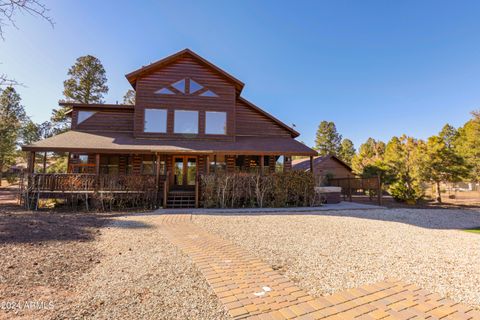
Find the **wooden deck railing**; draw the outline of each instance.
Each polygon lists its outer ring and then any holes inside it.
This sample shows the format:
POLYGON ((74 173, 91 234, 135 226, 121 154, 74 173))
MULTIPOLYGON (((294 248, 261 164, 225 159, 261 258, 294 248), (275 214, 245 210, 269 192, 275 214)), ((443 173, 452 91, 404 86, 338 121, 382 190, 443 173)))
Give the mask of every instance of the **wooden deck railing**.
POLYGON ((61 192, 112 191, 137 191, 135 192, 155 191, 157 187, 156 181, 156 177, 152 175, 106 175, 84 174, 33 174, 29 176, 28 188, 32 191, 61 192))

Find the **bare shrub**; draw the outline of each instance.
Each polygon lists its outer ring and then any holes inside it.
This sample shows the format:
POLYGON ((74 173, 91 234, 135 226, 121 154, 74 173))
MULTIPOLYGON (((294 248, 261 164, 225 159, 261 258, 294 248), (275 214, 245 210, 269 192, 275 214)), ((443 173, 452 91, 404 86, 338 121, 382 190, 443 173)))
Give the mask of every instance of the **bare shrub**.
POLYGON ((220 208, 262 207, 281 207, 310 206, 315 205, 315 190, 314 192, 315 181, 313 175, 307 172, 291 171, 290 172, 276 173, 269 175, 262 175, 256 172, 216 173, 201 176, 202 190, 203 206, 207 208, 215 207, 220 208))

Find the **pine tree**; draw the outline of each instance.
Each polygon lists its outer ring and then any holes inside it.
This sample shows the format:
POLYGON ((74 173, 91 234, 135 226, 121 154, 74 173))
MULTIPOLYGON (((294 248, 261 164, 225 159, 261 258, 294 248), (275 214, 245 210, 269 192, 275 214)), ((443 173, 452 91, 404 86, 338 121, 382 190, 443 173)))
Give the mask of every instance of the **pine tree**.
POLYGON ((457 139, 455 141, 455 149, 458 154, 465 159, 466 163, 470 168, 470 173, 469 178, 475 181, 480 181, 480 112, 472 112, 473 117, 469 122, 465 123, 463 127, 459 128, 458 133, 457 139))
POLYGON ((385 171, 385 167, 383 159, 386 147, 385 143, 379 140, 378 141, 372 138, 368 138, 366 142, 361 145, 357 154, 353 157, 352 162, 352 169, 358 174, 364 177, 382 176, 385 171))
MULTIPOLYGON (((445 130, 442 130, 439 135, 430 137, 424 147, 421 151, 423 155, 421 169, 421 176, 424 181, 435 183, 437 194, 437 202, 442 203, 440 186, 441 182, 457 182, 467 175, 468 171, 465 165, 463 158, 459 156, 451 146, 451 138, 455 135, 445 134, 445 130)), ((447 128, 448 132, 452 133, 451 128, 447 128)))
POLYGON ((12 86, 0 91, 0 186, 5 167, 13 163, 14 163, 17 154, 16 150, 17 146, 21 140, 22 134, 22 127, 25 122, 28 121, 24 108, 21 104, 21 99, 19 95, 12 86))
MULTIPOLYGON (((94 103, 103 103, 103 97, 108 91, 107 81, 105 69, 99 59, 90 55, 86 55, 78 58, 73 66, 69 69, 68 74, 69 78, 64 81, 64 89, 63 93, 67 101, 87 104, 94 103)), ((54 130, 56 133, 65 131, 69 126, 69 119, 65 113, 69 110, 65 107, 61 107, 61 108, 53 110, 51 120, 54 125, 54 130)))
POLYGON ((386 168, 386 174, 390 183, 389 190, 390 194, 397 200, 406 201, 415 201, 421 198, 423 194, 420 183, 420 171, 422 150, 424 142, 404 135, 399 138, 394 136, 386 146, 384 157, 384 161, 386 168))
POLYGON ((349 139, 343 139, 341 143, 340 152, 339 150, 339 155, 338 155, 340 159, 349 165, 351 165, 353 157, 354 157, 356 150, 355 150, 353 142, 349 139))
POLYGON ((134 90, 132 89, 128 89, 123 98, 123 104, 134 105, 135 105, 136 99, 136 94, 134 90))
POLYGON ((333 155, 338 156, 340 151, 341 145, 342 137, 337 131, 334 122, 322 121, 319 126, 316 134, 316 138, 315 142, 317 147, 315 147, 318 152, 320 156, 333 155))

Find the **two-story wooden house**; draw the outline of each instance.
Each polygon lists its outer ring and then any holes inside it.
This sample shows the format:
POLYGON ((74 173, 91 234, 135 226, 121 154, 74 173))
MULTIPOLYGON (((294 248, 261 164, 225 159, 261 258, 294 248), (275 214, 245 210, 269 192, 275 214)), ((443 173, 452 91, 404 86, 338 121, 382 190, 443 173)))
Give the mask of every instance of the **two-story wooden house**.
MULTIPOLYGON (((160 189, 165 179, 169 191, 181 190, 186 191, 194 189, 200 174, 224 170, 228 172, 256 168, 266 173, 282 168, 288 171, 291 167, 291 157, 295 155, 314 156, 316 152, 294 139, 300 134, 287 125, 240 96, 245 84, 190 50, 185 49, 168 57, 130 73, 125 76, 136 92, 136 105, 86 104, 67 102, 60 105, 71 107, 71 130, 33 144, 24 146, 23 150, 31 152, 69 152, 68 173, 81 173, 117 175, 155 175, 160 189)), ((34 166, 30 163, 31 172, 34 166)))

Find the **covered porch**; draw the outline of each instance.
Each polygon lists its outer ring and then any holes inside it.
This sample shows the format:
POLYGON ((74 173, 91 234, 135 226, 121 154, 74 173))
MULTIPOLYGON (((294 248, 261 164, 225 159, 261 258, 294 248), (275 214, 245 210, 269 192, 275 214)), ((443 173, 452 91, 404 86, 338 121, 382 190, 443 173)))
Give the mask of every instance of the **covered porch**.
POLYGON ((264 175, 292 170, 292 156, 309 156, 313 172, 313 153, 311 149, 291 138, 238 137, 233 141, 209 141, 184 138, 180 140, 152 139, 135 139, 130 134, 120 133, 110 133, 98 134, 76 131, 70 131, 22 148, 29 153, 27 195, 28 200, 53 197, 71 197, 75 194, 88 200, 89 195, 101 195, 116 198, 132 198, 148 207, 198 207, 201 203, 201 186, 199 182, 201 176, 219 172, 223 173, 252 172, 264 175), (63 172, 48 172, 48 154, 62 153, 67 155, 67 169, 63 172))
POLYGON ((29 151, 29 157, 25 187, 25 202, 29 208, 38 208, 38 200, 47 198, 81 200, 87 208, 94 198, 98 196, 103 200, 113 198, 131 201, 142 206, 156 208, 161 206, 165 208, 178 207, 199 207, 202 201, 200 178, 204 174, 249 172, 264 175, 291 170, 291 155, 248 155, 200 154, 118 153, 67 153, 67 168, 65 172, 49 172, 48 165, 50 152, 41 152, 29 151))

